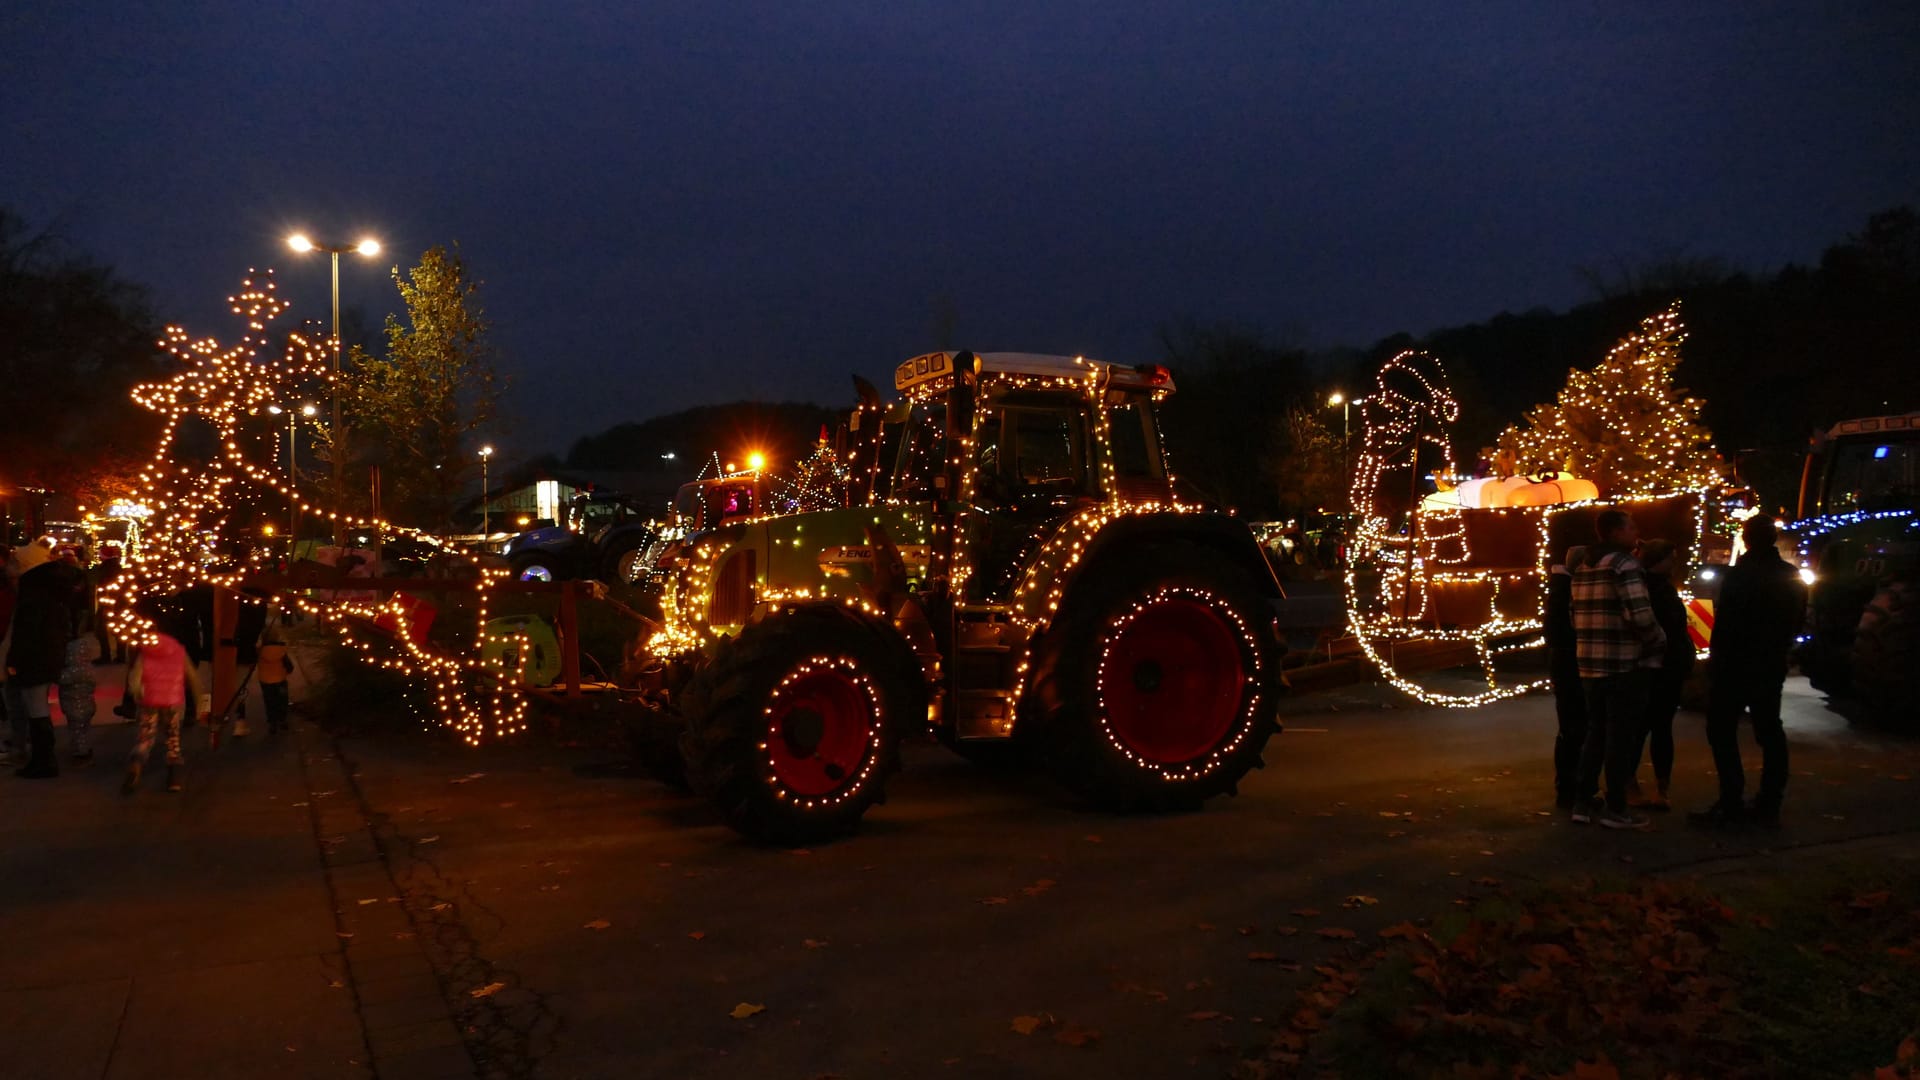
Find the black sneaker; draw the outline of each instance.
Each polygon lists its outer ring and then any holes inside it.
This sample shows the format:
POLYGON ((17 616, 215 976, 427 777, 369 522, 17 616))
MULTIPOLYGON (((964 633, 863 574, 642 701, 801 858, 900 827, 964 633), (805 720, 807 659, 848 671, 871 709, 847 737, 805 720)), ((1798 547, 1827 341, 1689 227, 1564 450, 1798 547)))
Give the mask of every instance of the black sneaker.
POLYGON ((1585 800, 1576 802, 1572 808, 1571 817, 1572 822, 1578 824, 1589 824, 1602 812, 1603 806, 1598 800, 1585 800))
POLYGON ((1737 804, 1716 803, 1703 810, 1689 812, 1687 816, 1689 824, 1709 828, 1725 828, 1741 826, 1747 822, 1747 815, 1744 808, 1737 804))
POLYGON ((130 764, 125 774, 121 789, 124 794, 132 794, 137 791, 141 779, 142 769, 139 764, 130 764))
POLYGON ((115 715, 127 720, 132 720, 136 718, 137 712, 136 708, 124 702, 114 706, 111 711, 115 715))
POLYGON ((1605 828, 1629 830, 1645 829, 1650 825, 1650 819, 1629 809, 1616 810, 1604 809, 1598 814, 1596 821, 1605 828))
POLYGON ((175 765, 168 765, 166 781, 166 792, 177 793, 183 791, 184 770, 183 766, 175 765))
POLYGON ((1779 805, 1755 799, 1745 807, 1745 820, 1764 829, 1777 829, 1781 827, 1779 805))

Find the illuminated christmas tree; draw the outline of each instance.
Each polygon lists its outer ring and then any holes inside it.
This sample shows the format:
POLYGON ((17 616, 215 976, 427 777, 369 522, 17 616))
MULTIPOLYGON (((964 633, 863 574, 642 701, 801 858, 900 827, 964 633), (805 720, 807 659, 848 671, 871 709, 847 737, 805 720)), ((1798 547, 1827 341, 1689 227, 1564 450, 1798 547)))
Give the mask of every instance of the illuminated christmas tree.
POLYGON ((1699 412, 1704 403, 1673 384, 1685 335, 1677 301, 1664 311, 1643 320, 1637 332, 1619 342, 1599 365, 1589 370, 1573 369, 1555 402, 1530 409, 1524 425, 1506 428, 1499 439, 1500 450, 1510 453, 1522 473, 1562 470, 1594 482, 1605 497, 1646 494, 1707 486, 1719 482, 1723 467, 1699 412))
POLYGON ((795 464, 793 478, 778 480, 779 500, 783 512, 807 513, 836 508, 843 506, 848 475, 845 465, 840 462, 824 426, 813 453, 795 464))

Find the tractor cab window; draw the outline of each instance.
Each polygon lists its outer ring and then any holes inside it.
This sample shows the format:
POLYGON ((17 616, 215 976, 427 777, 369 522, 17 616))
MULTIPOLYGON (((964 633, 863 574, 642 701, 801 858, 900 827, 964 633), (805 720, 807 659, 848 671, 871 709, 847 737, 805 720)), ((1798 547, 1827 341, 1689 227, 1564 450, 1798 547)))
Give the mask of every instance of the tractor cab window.
POLYGON ((1849 438, 1838 441, 1832 452, 1823 510, 1826 514, 1916 508, 1915 472, 1920 470, 1920 439, 1910 434, 1876 438, 1849 438))
POLYGON ((947 408, 944 402, 913 404, 896 434, 890 423, 887 432, 894 467, 881 481, 882 489, 876 493, 885 498, 913 501, 929 500, 935 497, 935 477, 941 475, 945 465, 943 444, 946 427, 947 408))
POLYGON ((1106 413, 1117 494, 1124 501, 1166 501, 1170 493, 1157 430, 1155 413, 1150 402, 1143 398, 1122 399, 1117 405, 1110 395, 1106 413))
POLYGON ((1095 495, 1090 466, 1086 408, 1082 400, 1036 395, 1010 395, 983 405, 975 442, 975 495, 984 505, 1007 505, 1095 495))

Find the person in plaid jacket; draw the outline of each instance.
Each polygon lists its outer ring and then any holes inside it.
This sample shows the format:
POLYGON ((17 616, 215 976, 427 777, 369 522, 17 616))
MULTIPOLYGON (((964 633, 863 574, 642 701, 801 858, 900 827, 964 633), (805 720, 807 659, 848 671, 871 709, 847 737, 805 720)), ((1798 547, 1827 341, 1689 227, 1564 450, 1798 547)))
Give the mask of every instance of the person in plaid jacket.
POLYGON ((1588 726, 1579 766, 1579 792, 1594 791, 1604 768, 1606 787, 1604 804, 1575 805, 1572 820, 1581 823, 1594 821, 1611 828, 1644 828, 1648 819, 1627 809, 1627 795, 1641 745, 1643 724, 1654 672, 1661 667, 1666 642, 1645 585, 1643 568, 1631 553, 1638 540, 1637 526, 1627 512, 1611 508, 1599 514, 1595 526, 1601 543, 1589 552, 1589 562, 1573 575, 1571 604, 1579 672, 1586 699, 1588 726))

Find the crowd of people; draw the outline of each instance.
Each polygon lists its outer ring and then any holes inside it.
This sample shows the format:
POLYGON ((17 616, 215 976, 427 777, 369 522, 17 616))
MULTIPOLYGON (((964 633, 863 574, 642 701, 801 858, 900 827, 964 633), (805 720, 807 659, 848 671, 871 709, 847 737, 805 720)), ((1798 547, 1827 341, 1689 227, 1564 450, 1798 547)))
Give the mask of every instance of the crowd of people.
MULTIPOLYGON (((121 701, 112 711, 137 725, 134 746, 126 766, 125 791, 137 790, 157 740, 164 737, 167 791, 179 792, 184 786, 183 728, 195 720, 212 721, 215 708, 199 670, 213 660, 213 588, 204 584, 167 596, 141 596, 133 608, 154 630, 131 646, 114 638, 101 614, 98 599, 101 588, 120 574, 118 552, 104 548, 100 561, 85 567, 80 550, 39 539, 4 552, 5 572, 0 591, 0 758, 15 766, 15 776, 37 780, 55 779, 62 771, 49 699, 56 698, 68 732, 68 765, 81 768, 94 762, 91 727, 96 713, 96 667, 124 659, 128 664, 121 701)), ((285 646, 271 626, 264 596, 242 605, 233 641, 238 659, 260 683, 270 734, 286 731, 290 706, 286 679, 294 668, 285 646)), ((243 699, 234 703, 233 736, 248 735, 243 699)))
MULTIPOLYGON (((1554 750, 1557 803, 1574 821, 1621 829, 1646 828, 1650 813, 1671 810, 1675 716, 1695 659, 1686 612, 1677 590, 1678 552, 1669 540, 1640 538, 1631 514, 1613 508, 1597 515, 1595 545, 1574 547, 1550 569, 1546 629, 1558 726, 1554 750), (1653 779, 1651 791, 1636 782, 1642 760, 1650 755, 1653 779)), ((1776 525, 1769 517, 1755 516, 1742 524, 1745 553, 1722 576, 1707 662, 1708 692, 1706 735, 1718 778, 1719 792, 1713 803, 1687 816, 1692 823, 1715 828, 1749 824, 1777 828, 1788 775, 1788 751, 1781 716, 1782 691, 1795 638, 1802 624, 1807 594, 1796 569, 1778 553, 1776 525), (1742 717, 1749 717, 1764 760, 1757 792, 1749 803, 1737 734, 1742 717)))

